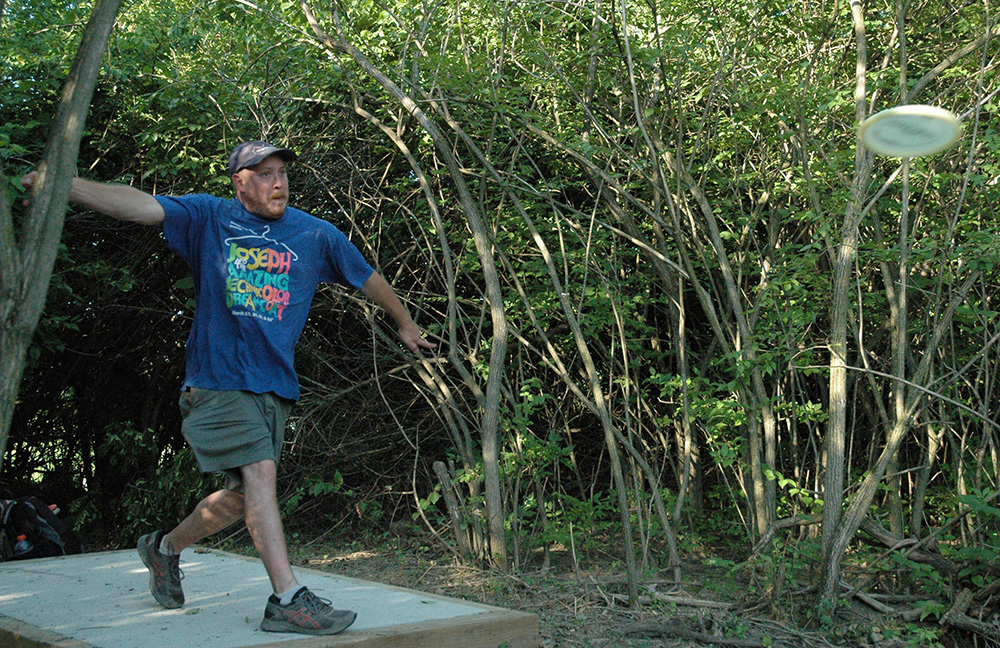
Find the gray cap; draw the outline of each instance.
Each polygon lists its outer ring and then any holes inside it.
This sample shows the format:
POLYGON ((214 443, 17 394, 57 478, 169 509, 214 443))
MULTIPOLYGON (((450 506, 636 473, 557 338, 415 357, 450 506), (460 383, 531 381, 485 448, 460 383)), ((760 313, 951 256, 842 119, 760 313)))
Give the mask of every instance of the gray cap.
POLYGON ((279 148, 265 141, 256 140, 240 144, 233 150, 228 163, 228 171, 230 176, 246 168, 253 167, 273 155, 277 155, 287 162, 291 162, 297 159, 297 155, 289 149, 279 148))

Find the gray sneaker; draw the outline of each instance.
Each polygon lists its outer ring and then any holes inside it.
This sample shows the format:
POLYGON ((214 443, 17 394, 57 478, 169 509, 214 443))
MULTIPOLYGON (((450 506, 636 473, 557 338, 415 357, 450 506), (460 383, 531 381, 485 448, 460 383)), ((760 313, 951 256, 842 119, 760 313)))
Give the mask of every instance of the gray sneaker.
POLYGON ((157 531, 143 536, 138 540, 137 549, 140 557, 145 566, 149 569, 150 575, 149 587, 151 593, 157 602, 164 607, 170 609, 181 608, 184 603, 184 596, 180 582, 183 576, 179 566, 179 555, 165 555, 160 552, 159 548, 164 532, 157 531))
POLYGON ((355 621, 356 613, 352 611, 332 609, 328 600, 318 597, 304 586, 295 596, 288 606, 282 606, 276 595, 271 595, 267 602, 263 619, 260 626, 262 631, 294 633, 313 635, 328 635, 337 634, 348 628, 355 621))

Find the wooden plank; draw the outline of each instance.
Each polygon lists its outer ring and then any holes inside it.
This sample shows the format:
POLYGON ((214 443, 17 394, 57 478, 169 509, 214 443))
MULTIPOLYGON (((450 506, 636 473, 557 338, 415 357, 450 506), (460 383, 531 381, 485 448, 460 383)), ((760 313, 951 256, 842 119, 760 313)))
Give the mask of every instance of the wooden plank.
MULTIPOLYGON (((304 637, 256 645, 251 648, 538 648, 538 623, 535 615, 511 611, 499 611, 448 619, 357 631, 349 631, 344 634, 326 637, 304 637)), ((90 644, 49 631, 0 614, 0 645, 4 648, 99 648, 90 644)))
POLYGON ((94 648, 92 645, 64 636, 52 631, 37 627, 6 615, 0 614, 0 647, 5 648, 94 648))
POLYGON ((437 624, 413 624, 428 626, 423 628, 412 627, 405 632, 389 634, 391 629, 386 629, 383 634, 378 631, 368 631, 360 634, 371 633, 371 638, 363 644, 364 648, 405 648, 415 646, 422 648, 538 648, 538 628, 536 615, 509 612, 487 614, 483 618, 461 617, 437 624))
POLYGON ((538 624, 536 615, 511 611, 501 611, 456 618, 347 632, 343 634, 329 637, 305 637, 296 640, 257 645, 252 648, 538 648, 538 624))

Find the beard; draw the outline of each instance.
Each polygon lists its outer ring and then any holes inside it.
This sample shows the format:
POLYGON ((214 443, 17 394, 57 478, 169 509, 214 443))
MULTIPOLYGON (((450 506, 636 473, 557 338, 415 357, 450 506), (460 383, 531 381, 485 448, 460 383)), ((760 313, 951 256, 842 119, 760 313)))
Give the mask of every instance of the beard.
POLYGON ((282 193, 275 193, 265 199, 257 198, 244 194, 240 197, 240 201, 248 211, 263 218, 274 219, 280 218, 285 212, 287 205, 287 196, 282 193))

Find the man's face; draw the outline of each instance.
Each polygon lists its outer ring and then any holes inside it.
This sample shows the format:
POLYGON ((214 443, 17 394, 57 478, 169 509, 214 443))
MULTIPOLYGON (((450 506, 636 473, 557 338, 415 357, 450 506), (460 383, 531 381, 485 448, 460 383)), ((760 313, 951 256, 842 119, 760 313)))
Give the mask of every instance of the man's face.
POLYGON ((232 177, 238 199, 248 211, 268 219, 278 219, 284 214, 289 196, 286 163, 276 155, 272 155, 254 167, 243 169, 232 177))

